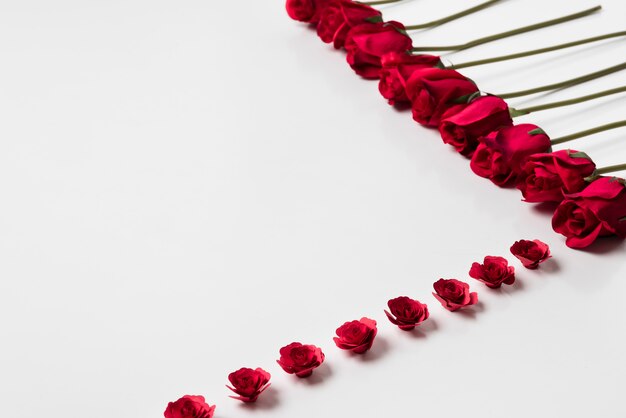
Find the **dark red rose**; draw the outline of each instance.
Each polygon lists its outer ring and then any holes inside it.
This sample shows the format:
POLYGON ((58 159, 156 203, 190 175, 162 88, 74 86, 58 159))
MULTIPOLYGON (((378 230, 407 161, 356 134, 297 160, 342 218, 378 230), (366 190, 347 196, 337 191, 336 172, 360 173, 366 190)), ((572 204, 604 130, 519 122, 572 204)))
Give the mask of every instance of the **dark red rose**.
POLYGON ((353 353, 362 354, 370 349, 377 333, 376 321, 368 318, 361 318, 361 319, 345 323, 336 330, 337 337, 332 338, 339 349, 352 351, 353 353))
POLYGON ((588 184, 585 179, 593 174, 596 168, 595 164, 586 154, 571 150, 562 150, 550 153, 540 153, 532 155, 526 160, 518 177, 516 186, 522 193, 526 202, 562 202, 564 194, 570 194, 582 191, 588 184))
POLYGON ((303 22, 308 22, 314 24, 316 24, 319 20, 320 15, 323 10, 330 1, 331 0, 286 0, 286 9, 288 14, 292 19, 303 22))
POLYGON ((512 285, 515 281, 515 271, 513 266, 509 266, 508 262, 505 258, 494 256, 485 256, 483 264, 473 263, 469 273, 470 277, 476 279, 491 288, 499 288, 503 284, 512 285))
POLYGON ((298 342, 294 342, 280 349, 280 359, 276 361, 286 373, 294 374, 298 377, 302 378, 310 376, 315 368, 319 367, 324 361, 325 357, 321 349, 313 345, 304 345, 298 342))
POLYGON ((467 306, 473 305, 477 303, 478 297, 476 292, 470 292, 470 288, 467 283, 454 279, 439 279, 433 286, 435 291, 433 295, 442 305, 446 309, 453 312, 467 306))
POLYGON ((408 79, 415 71, 426 68, 431 68, 442 65, 439 57, 431 55, 414 55, 404 52, 391 52, 381 56, 381 63, 382 67, 380 74, 379 90, 382 96, 387 99, 390 105, 406 105, 411 104, 406 92, 406 87, 408 79))
POLYGON ((442 120, 439 126, 440 132, 444 143, 452 145, 458 152, 465 156, 471 157, 473 153, 478 145, 478 138, 486 135, 503 127, 512 126, 512 121, 507 104, 501 99, 495 96, 484 96, 476 99, 460 111, 452 109, 442 116, 442 120))
POLYGON ((412 104, 413 119, 424 126, 437 127, 441 120, 442 115, 453 108, 458 112, 465 107, 459 104, 459 100, 478 92, 478 88, 475 83, 455 70, 435 68, 426 68, 414 72, 408 80, 406 89, 408 97, 412 104))
POLYGON ((164 418, 212 418, 214 414, 215 406, 211 406, 206 403, 204 396, 186 395, 174 402, 169 403, 164 413, 164 418))
POLYGON ((626 187, 622 179, 602 177, 590 183, 582 192, 567 195, 557 208, 552 220, 553 229, 567 238, 566 243, 570 248, 585 248, 592 244, 598 237, 607 236, 617 236, 621 238, 626 238, 626 187))
POLYGON ((254 369, 246 368, 242 368, 228 375, 228 379, 233 387, 227 385, 227 387, 240 396, 230 396, 231 398, 243 401, 244 402, 255 402, 260 394, 267 389, 270 385, 269 381, 271 376, 268 372, 260 368, 254 369))
POLYGON ((523 266, 529 269, 537 269, 540 263, 542 263, 551 257, 550 250, 548 245, 539 240, 521 240, 515 242, 510 249, 511 253, 522 262, 523 266))
POLYGON ((479 138, 479 144, 472 157, 470 166, 473 172, 479 176, 490 179, 495 184, 501 187, 509 185, 516 180, 522 169, 522 165, 531 155, 542 152, 548 152, 551 148, 551 140, 537 125, 527 124, 504 127, 485 136, 479 138))
POLYGON ((345 48, 347 52, 347 61, 353 70, 359 75, 368 79, 379 79, 382 66, 381 61, 381 57, 386 54, 392 52, 404 53, 412 48, 412 40, 406 33, 402 24, 394 21, 388 21, 390 22, 366 23, 353 27, 346 36, 345 44, 345 48))
POLYGON ((353 2, 349 0, 333 0, 324 8, 320 16, 317 31, 318 36, 326 43, 333 43, 334 47, 338 49, 343 47, 348 33, 353 27, 367 22, 373 18, 382 18, 381 12, 367 5, 353 2))
POLYGON ((388 301, 388 305, 390 312, 385 309, 385 313, 390 321, 391 322, 402 330, 407 331, 413 330, 418 325, 429 318, 429 314, 428 309, 426 304, 423 304, 418 301, 405 296, 402 296, 388 301))

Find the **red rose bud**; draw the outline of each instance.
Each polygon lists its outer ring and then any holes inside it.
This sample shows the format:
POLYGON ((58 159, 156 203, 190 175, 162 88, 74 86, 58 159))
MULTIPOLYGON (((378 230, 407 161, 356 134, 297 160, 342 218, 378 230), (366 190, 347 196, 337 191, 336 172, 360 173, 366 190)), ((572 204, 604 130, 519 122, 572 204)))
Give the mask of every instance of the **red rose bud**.
POLYGON ((356 354, 360 354, 364 353, 370 349, 376 336, 377 332, 376 321, 366 318, 345 323, 336 330, 336 335, 333 339, 338 348, 351 351, 356 354))
POLYGON ((206 403, 203 396, 186 395, 174 402, 169 403, 164 413, 164 418, 212 418, 214 414, 215 406, 211 406, 206 403))
POLYGON ((615 178, 601 177, 588 185, 585 189, 578 193, 566 195, 564 200, 557 208, 552 220, 553 229, 567 238, 566 243, 568 247, 577 249, 588 247, 599 237, 606 236, 617 236, 621 238, 626 238, 626 187, 623 180, 615 178))
POLYGON ((379 90, 382 96, 387 99, 390 105, 409 105, 410 101, 407 95, 406 88, 407 82, 409 78, 415 71, 426 68, 432 68, 441 65, 440 57, 431 55, 414 55, 404 52, 400 53, 396 52, 391 52, 381 56, 381 63, 382 67, 380 74, 379 90))
POLYGON ((469 272, 469 276, 483 283, 487 286, 494 289, 501 287, 502 284, 512 285, 515 281, 515 271, 513 266, 509 266, 508 262, 505 258, 494 256, 485 256, 483 264, 475 263, 474 262, 469 272))
POLYGON ((586 154, 571 150, 561 150, 550 153, 540 153, 532 155, 526 160, 518 177, 516 186, 521 192, 526 202, 562 202, 564 193, 570 194, 582 191, 587 185, 585 179, 593 174, 596 168, 595 164, 586 154))
POLYGON ((294 342, 280 349, 280 358, 277 362, 283 370, 289 374, 294 374, 298 377, 303 378, 310 376, 315 368, 319 367, 324 361, 325 357, 321 349, 313 345, 304 345, 298 342, 294 342))
POLYGON ((348 32, 345 42, 345 48, 347 52, 347 61, 353 70, 359 75, 368 79, 379 79, 382 66, 381 61, 381 57, 386 54, 392 52, 405 53, 412 47, 412 40, 406 33, 402 24, 391 20, 390 22, 368 23, 357 25, 348 32))
POLYGON ((510 249, 511 253, 522 262, 523 266, 529 269, 537 269, 539 265, 551 257, 550 250, 548 245, 539 240, 522 240, 514 242, 510 249))
POLYGON ((424 321, 428 319, 429 315, 428 309, 426 304, 423 304, 418 301, 405 296, 402 296, 388 301, 388 305, 390 312, 385 310, 385 314, 386 314, 391 323, 398 326, 401 330, 408 331, 412 330, 424 321))
POLYGON ((459 102, 478 92, 478 88, 473 81, 454 70, 435 68, 416 70, 408 80, 406 89, 408 97, 412 104, 413 119, 424 126, 437 127, 441 120, 442 115, 453 108, 457 111, 463 109, 459 102))
POLYGON ((289 16, 294 20, 316 24, 319 20, 320 14, 331 0, 286 0, 286 9, 289 16))
POLYGON ((260 368, 254 369, 246 368, 242 368, 228 375, 228 379, 232 385, 232 387, 227 385, 226 387, 240 396, 230 396, 231 398, 246 402, 255 402, 260 394, 270 386, 269 381, 272 375, 260 368))
POLYGON ((320 16, 317 31, 318 36, 326 43, 333 43, 335 48, 338 49, 343 47, 348 33, 353 27, 367 22, 373 18, 378 18, 382 21, 382 16, 381 12, 367 5, 353 2, 348 0, 333 0, 324 8, 320 16))
POLYGON ((474 100, 462 110, 451 109, 443 115, 439 128, 444 143, 452 145, 458 152, 470 158, 478 145, 478 138, 486 135, 503 127, 512 126, 512 120, 506 102, 498 97, 494 96, 484 96, 474 100))
POLYGON ((522 169, 522 164, 533 154, 549 151, 551 147, 550 138, 539 128, 535 125, 527 124, 504 127, 483 137, 479 138, 479 144, 472 157, 470 166, 473 172, 479 176, 490 179, 496 185, 502 187, 509 185, 515 180, 522 169))
POLYGON ((470 288, 467 283, 454 279, 439 279, 433 286, 435 291, 433 295, 442 305, 446 309, 452 312, 456 311, 464 307, 473 305, 477 303, 478 297, 476 292, 470 292, 470 288))

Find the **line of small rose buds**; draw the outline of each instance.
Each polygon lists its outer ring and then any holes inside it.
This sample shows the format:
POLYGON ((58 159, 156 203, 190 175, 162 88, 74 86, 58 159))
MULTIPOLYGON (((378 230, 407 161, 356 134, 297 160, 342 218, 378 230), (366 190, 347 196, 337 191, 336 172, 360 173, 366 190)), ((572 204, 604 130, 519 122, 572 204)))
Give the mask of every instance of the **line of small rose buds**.
MULTIPOLYGON (((310 377, 314 370, 324 362, 325 356, 320 347, 294 342, 280 349, 280 358, 276 361, 286 373, 302 378, 310 377)), ((357 354, 363 354, 371 348, 378 331, 376 320, 365 318, 348 322, 337 328, 334 343, 338 348, 357 354)), ((242 368, 228 375, 230 385, 226 387, 238 395, 231 398, 247 403, 253 403, 270 385, 270 373, 261 368, 242 368)), ((411 331, 429 318, 429 313, 427 305, 405 296, 401 296, 388 301, 388 310, 384 311, 390 322, 404 331, 411 331)), ((475 305, 478 301, 477 292, 470 292, 470 284, 454 279, 440 279, 433 284, 433 295, 447 311, 452 312, 475 305)), ((515 281, 515 270, 504 257, 486 256, 482 264, 474 261, 468 275, 493 289, 500 288, 503 284, 512 285, 515 281)), ((204 397, 199 395, 186 395, 173 402, 169 403, 164 413, 164 418, 212 418, 216 406, 207 404, 204 397)), ((549 246, 539 240, 519 240, 511 246, 510 251, 527 269, 537 269, 539 265, 551 257, 549 246)))

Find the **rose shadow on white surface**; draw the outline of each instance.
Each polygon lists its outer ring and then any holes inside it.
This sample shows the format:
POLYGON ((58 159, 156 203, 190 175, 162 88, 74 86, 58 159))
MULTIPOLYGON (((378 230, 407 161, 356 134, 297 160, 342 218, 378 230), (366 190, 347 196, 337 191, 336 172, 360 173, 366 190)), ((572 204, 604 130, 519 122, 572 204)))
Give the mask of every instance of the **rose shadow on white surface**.
POLYGON ((391 350, 391 346, 389 342, 386 337, 384 337, 379 334, 376 338, 370 350, 363 354, 359 354, 349 353, 349 355, 354 357, 358 361, 366 363, 378 361, 382 358, 391 350))
POLYGON ((451 314, 460 316, 467 319, 476 320, 477 316, 481 313, 485 311, 485 307, 484 303, 480 300, 475 304, 465 308, 459 309, 458 311, 451 313, 451 314))
POLYGON ((259 397, 256 402, 252 403, 241 403, 239 406, 241 410, 247 410, 251 411, 262 410, 268 410, 276 408, 280 405, 280 399, 278 390, 272 385, 263 392, 259 397))
POLYGON ((294 376, 294 381, 298 384, 302 384, 311 386, 315 386, 325 382, 333 375, 332 369, 327 361, 323 363, 318 367, 314 370, 312 375, 306 378, 298 378, 294 376))
POLYGON ((420 340, 424 340, 428 338, 431 333, 436 332, 439 328, 438 322, 434 318, 430 317, 427 321, 417 327, 413 330, 409 331, 404 331, 398 330, 410 338, 420 340))

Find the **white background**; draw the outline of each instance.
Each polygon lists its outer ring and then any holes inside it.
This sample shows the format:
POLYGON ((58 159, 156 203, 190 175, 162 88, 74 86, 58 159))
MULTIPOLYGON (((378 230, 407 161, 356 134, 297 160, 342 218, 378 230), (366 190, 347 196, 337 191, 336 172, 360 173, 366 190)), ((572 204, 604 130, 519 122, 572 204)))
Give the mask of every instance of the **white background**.
MULTIPOLYGON (((216 417, 503 417, 623 417, 626 334, 626 246, 617 240, 607 240, 585 252, 570 250, 550 226, 550 214, 523 202, 517 190, 501 190, 470 172, 467 161, 442 144, 436 132, 417 127, 407 112, 393 111, 378 94, 376 83, 360 80, 346 65, 343 54, 320 42, 313 31, 287 17, 282 1, 1 0, 0 5, 0 394, 2 417, 150 418, 161 416, 167 403, 185 394, 201 394, 217 406, 216 417), (471 264, 488 254, 509 256, 508 247, 518 238, 541 239, 551 244, 555 258, 536 272, 525 271, 517 261, 518 284, 493 292, 466 276, 471 264), (328 362, 306 381, 284 374, 275 363, 280 347, 296 340, 322 346, 328 362), (363 316, 379 320, 379 337, 370 353, 356 359, 335 348, 331 339, 338 324, 363 316), (265 368, 273 374, 273 387, 251 408, 227 398, 226 374, 242 366, 265 368), (468 280, 484 304, 476 315, 447 313, 430 295, 432 282, 442 277, 468 280), (387 299, 405 294, 429 303, 432 318, 421 332, 402 333, 382 315, 387 299)), ((620 63, 626 55, 626 41, 620 40, 539 57, 464 71, 488 92, 501 93, 558 81, 620 63)), ((511 0, 478 15, 431 31, 413 33, 416 44, 452 44, 595 6, 591 0, 554 1, 511 0)), ((625 8, 623 0, 604 0, 605 12, 584 20, 445 57, 452 62, 483 58, 624 29, 625 8)), ((554 137, 625 118, 624 95, 521 119, 539 124, 554 137)), ((469 7, 465 0, 414 0, 383 8, 386 18, 419 23, 469 7)), ((600 166, 626 162, 626 132, 622 129, 571 145, 588 152, 600 166)), ((571 97, 625 84, 626 71, 596 82, 554 94, 511 101, 514 106, 571 97)))

